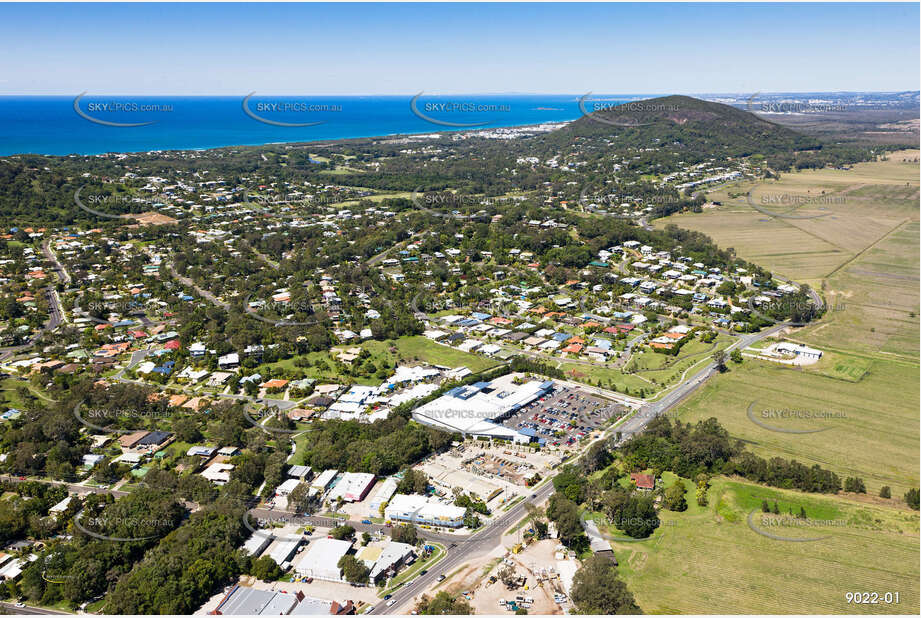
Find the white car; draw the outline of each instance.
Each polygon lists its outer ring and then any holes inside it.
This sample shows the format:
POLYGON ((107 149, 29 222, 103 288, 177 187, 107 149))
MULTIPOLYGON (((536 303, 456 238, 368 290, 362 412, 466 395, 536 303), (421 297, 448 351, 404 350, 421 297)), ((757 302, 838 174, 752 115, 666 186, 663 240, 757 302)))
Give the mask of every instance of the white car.
POLYGON ((389 607, 393 606, 395 603, 395 599, 391 598, 391 599, 387 601, 386 606, 389 607))

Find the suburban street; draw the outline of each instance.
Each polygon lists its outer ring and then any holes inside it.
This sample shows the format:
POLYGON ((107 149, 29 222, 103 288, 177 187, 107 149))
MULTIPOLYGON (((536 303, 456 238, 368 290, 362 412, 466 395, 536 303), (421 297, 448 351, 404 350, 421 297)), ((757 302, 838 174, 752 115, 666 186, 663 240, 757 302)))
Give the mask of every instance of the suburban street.
MULTIPOLYGON (((532 494, 492 520, 482 529, 470 536, 419 529, 420 536, 428 541, 443 544, 446 550, 445 556, 424 574, 413 579, 393 593, 391 607, 381 602, 368 613, 387 614, 410 611, 418 595, 430 589, 441 574, 449 574, 468 561, 488 553, 500 545, 503 533, 527 515, 526 503, 543 504, 554 491, 552 477, 534 490, 532 494)), ((695 391, 719 370, 712 360, 704 367, 688 377, 657 401, 647 402, 603 389, 579 384, 582 388, 620 402, 634 409, 634 413, 616 426, 607 429, 597 440, 604 440, 615 434, 619 435, 617 446, 643 430, 652 419, 666 413, 695 391)), ((250 511, 251 518, 270 521, 293 520, 316 526, 331 527, 347 523, 360 532, 388 532, 391 528, 378 524, 366 524, 318 516, 300 517, 293 513, 279 509, 257 508, 250 511)), ((788 327, 789 323, 781 323, 757 333, 739 336, 724 352, 745 348, 788 327)), ((49 303, 50 318, 43 331, 54 330, 65 318, 56 291, 52 285, 45 288, 49 303)), ((178 274, 171 263, 166 265, 174 277, 217 306, 229 309, 229 304, 200 289, 188 278, 178 274)), ((65 486, 74 493, 109 493, 117 497, 127 494, 118 490, 88 487, 70 483, 42 480, 48 483, 65 486)), ((148 350, 133 351, 129 364, 116 375, 118 381, 145 384, 124 377, 125 370, 135 367, 145 359, 148 350)), ((43 247, 46 257, 54 263, 59 279, 67 281, 69 276, 45 243, 43 247)), ((5 609, 13 613, 50 613, 41 609, 4 604, 5 609)), ((218 397, 252 402, 261 401, 247 395, 219 394, 218 397)), ((271 400, 271 404, 283 409, 297 405, 294 401, 271 400)), ((6 350, 3 359, 30 346, 32 342, 6 350)), ((809 294, 818 307, 822 306, 821 298, 813 289, 809 294)), ((644 338, 640 336, 629 342, 627 352, 644 338)), ((380 260, 401 243, 371 259, 380 260)), ((19 477, 9 476, 5 479, 12 482, 23 482, 19 477)), ((196 394, 190 390, 182 388, 183 393, 196 394)), ((789 281, 782 277, 775 275, 778 279, 789 281)))
MULTIPOLYGON (((387 607, 385 603, 379 603, 369 614, 389 614, 410 611, 416 595, 426 591, 441 574, 448 574, 468 560, 493 549, 500 543, 503 533, 526 515, 525 503, 529 501, 539 505, 548 499, 554 490, 551 478, 535 490, 533 497, 517 504, 506 513, 493 520, 482 530, 472 535, 455 539, 456 547, 448 546, 447 555, 424 575, 416 578, 393 594, 394 605, 387 607)), ((602 440, 619 431, 622 435, 618 445, 634 434, 642 432, 653 418, 663 415, 704 384, 713 374, 718 373, 715 362, 711 362, 705 367, 683 382, 659 401, 646 405, 617 426, 610 428, 598 439, 602 440)), ((783 323, 757 333, 740 336, 725 352, 747 347, 786 328, 789 324, 783 323)))
POLYGON ((42 251, 45 257, 54 264, 54 269, 58 275, 59 279, 66 284, 71 284, 71 277, 67 270, 63 267, 50 247, 50 240, 45 240, 42 244, 42 251))
POLYGON ((34 482, 38 482, 51 485, 66 487, 68 491, 80 495, 87 495, 91 493, 100 494, 106 493, 112 495, 117 498, 128 495, 130 492, 101 487, 92 487, 79 484, 45 479, 23 478, 12 475, 1 475, 0 480, 13 483, 34 482))
POLYGON ((3 613, 23 615, 69 615, 69 613, 61 611, 24 605, 20 607, 12 603, 0 602, 0 607, 3 611, 3 613))
MULTIPOLYGON (((441 574, 448 574, 468 561, 491 551, 499 545, 504 532, 527 515, 527 502, 541 505, 552 495, 554 488, 551 477, 532 492, 531 497, 521 501, 491 521, 482 529, 472 535, 457 535, 419 529, 420 536, 429 541, 444 544, 447 554, 425 574, 417 577, 392 594, 393 605, 389 607, 381 601, 369 614, 390 614, 410 610, 417 596, 431 588, 441 574)), ((659 400, 643 405, 633 414, 617 425, 606 430, 597 440, 603 440, 614 434, 620 433, 619 445, 635 434, 641 433, 652 419, 666 413, 699 388, 713 375, 719 372, 712 361, 659 400)), ((347 523, 359 532, 383 532, 388 535, 390 528, 380 524, 367 524, 319 516, 300 517, 295 513, 279 509, 256 508, 249 512, 252 518, 268 521, 293 520, 320 527, 332 527, 347 523)), ((743 349, 786 328, 790 324, 782 323, 760 332, 741 336, 726 349, 727 353, 735 349, 743 349)), ((118 497, 128 494, 118 490, 89 487, 64 482, 41 480, 46 483, 65 486, 75 494, 108 493, 118 497)), ((17 608, 9 603, 5 608, 14 613, 44 613, 33 608, 17 608)), ((594 392, 622 399, 623 395, 608 392, 598 388, 588 387, 594 392)), ((143 360, 144 354, 135 352, 128 366, 133 366, 143 360)), ((24 482, 18 477, 8 475, 3 479, 12 482, 24 482)), ((231 398, 249 399, 245 396, 224 395, 231 398)), ((639 400, 629 401, 633 408, 639 400)))

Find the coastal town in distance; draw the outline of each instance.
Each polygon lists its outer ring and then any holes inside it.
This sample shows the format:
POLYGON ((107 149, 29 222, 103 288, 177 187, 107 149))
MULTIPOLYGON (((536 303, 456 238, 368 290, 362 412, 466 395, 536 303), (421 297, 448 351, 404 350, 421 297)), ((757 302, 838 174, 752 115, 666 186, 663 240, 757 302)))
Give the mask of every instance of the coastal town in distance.
POLYGON ((645 4, 208 4, 0 5, 0 46, 10 52, 37 33, 50 44, 0 86, 0 302, 0 614, 213 615, 918 614, 921 601, 919 489, 919 217, 921 174, 918 4, 680 4, 669 18, 645 4), (690 43, 702 19, 722 34, 775 23, 784 11, 796 35, 829 18, 861 40, 839 55, 823 53, 824 33, 796 52, 814 68, 786 73, 726 35, 694 58, 739 55, 750 69, 728 79, 694 67, 619 69, 590 57, 595 74, 550 57, 537 74, 530 50, 555 57, 583 51, 577 26, 599 33, 611 28, 638 43, 658 23, 670 40, 656 55, 690 43), (188 66, 129 52, 104 71, 101 52, 75 34, 94 19, 125 28, 110 40, 153 44, 167 20, 189 36, 188 66), (374 39, 370 27, 425 33, 438 18, 440 45, 410 62, 397 42, 374 39), (213 42, 244 33, 280 63, 270 72, 231 50, 213 57, 213 42), (85 80, 77 87, 47 62, 68 43, 94 62, 62 65, 85 80), (310 53, 331 63, 297 94, 287 94, 310 53), (521 76, 472 78, 499 57, 513 58, 521 76), (873 50, 898 37, 903 50, 880 70, 873 50), (458 60, 446 43, 470 37, 487 45, 458 60), (346 34, 368 59, 327 45, 346 34), (571 71, 595 85, 575 93, 571 71), (229 92, 212 85, 234 76, 229 92))

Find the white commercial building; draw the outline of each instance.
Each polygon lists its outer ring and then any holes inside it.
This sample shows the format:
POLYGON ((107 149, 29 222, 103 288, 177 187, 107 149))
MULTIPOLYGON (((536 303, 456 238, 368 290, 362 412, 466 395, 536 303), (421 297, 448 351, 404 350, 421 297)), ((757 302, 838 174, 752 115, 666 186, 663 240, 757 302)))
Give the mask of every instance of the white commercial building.
POLYGON ((274 546, 269 553, 269 557, 273 559, 283 569, 287 568, 289 562, 303 541, 297 537, 285 537, 278 539, 274 546))
POLYGON ((342 577, 338 562, 351 548, 351 542, 329 538, 320 538, 310 542, 307 549, 295 566, 295 570, 302 576, 328 581, 342 581, 342 577))
POLYGON ((553 382, 532 380, 520 385, 513 382, 521 374, 510 374, 488 382, 478 382, 472 385, 460 386, 450 390, 445 395, 414 410, 413 417, 416 421, 445 431, 461 433, 465 436, 482 436, 528 443, 532 439, 513 428, 503 426, 495 422, 506 418, 528 404, 549 392, 554 386, 553 382))
POLYGON ((463 521, 466 510, 462 507, 444 503, 416 494, 409 495, 399 494, 392 498, 385 510, 385 518, 390 521, 404 522, 416 524, 422 524, 455 528, 463 526, 463 521))
POLYGON ((803 345, 789 342, 782 342, 775 345, 774 349, 777 353, 798 356, 809 359, 817 360, 821 359, 823 352, 820 350, 803 345))
POLYGON ((266 531, 256 530, 252 535, 243 545, 243 549, 246 553, 254 558, 258 558, 267 547, 271 544, 275 537, 271 532, 266 531))
POLYGON ((378 517, 381 515, 380 510, 381 505, 387 503, 396 492, 397 486, 397 482, 393 477, 388 477, 379 485, 371 498, 368 507, 368 513, 369 517, 378 517))
POLYGON ((275 493, 277 496, 286 497, 301 483, 300 479, 296 478, 288 478, 276 488, 275 493))
POLYGON ((327 500, 331 502, 340 498, 346 502, 357 502, 363 500, 375 482, 375 475, 368 473, 357 473, 345 472, 328 494, 327 500))
POLYGON ((315 477, 313 481, 311 482, 310 487, 320 492, 322 492, 326 490, 335 478, 338 473, 338 471, 334 469, 324 471, 315 477))

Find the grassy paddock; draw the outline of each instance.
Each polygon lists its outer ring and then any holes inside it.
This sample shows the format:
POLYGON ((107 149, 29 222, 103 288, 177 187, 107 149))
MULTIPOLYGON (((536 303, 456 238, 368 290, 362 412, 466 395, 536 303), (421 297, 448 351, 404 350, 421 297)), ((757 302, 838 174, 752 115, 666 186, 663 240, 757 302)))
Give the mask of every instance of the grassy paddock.
POLYGON ((919 613, 918 514, 914 511, 854 503, 843 499, 768 488, 719 477, 711 485, 708 507, 698 507, 691 491, 688 510, 682 513, 661 512, 662 525, 649 541, 611 544, 621 564, 619 571, 645 613, 751 614, 764 613, 919 613), (807 528, 762 525, 761 501, 766 499, 772 504, 776 500, 783 515, 804 508, 812 525, 807 528), (847 605, 844 593, 858 591, 900 592, 900 605, 847 605), (746 520, 754 510, 753 525, 777 535, 828 537, 816 542, 786 542, 764 537, 750 529, 746 520), (821 523, 833 519, 834 525, 821 523))
POLYGON ((748 441, 753 451, 764 456, 780 456, 829 467, 841 476, 863 476, 871 493, 891 484, 895 496, 918 484, 919 330, 919 164, 901 162, 917 156, 918 150, 890 154, 889 160, 857 164, 849 170, 816 170, 782 174, 779 180, 720 189, 707 196, 722 205, 696 214, 680 214, 656 222, 657 227, 672 223, 708 234, 722 247, 733 247, 738 255, 798 281, 806 282, 823 293, 828 310, 821 320, 786 334, 791 339, 822 349, 826 356, 817 364, 799 369, 751 359, 712 380, 678 409, 682 419, 692 421, 714 415, 735 436, 748 441), (768 430, 747 419, 746 409, 753 400, 762 408, 840 412, 844 417, 825 419, 784 418, 778 421, 784 429, 827 429, 817 433, 786 433, 768 430), (786 195, 816 199, 795 208, 796 214, 825 215, 809 219, 774 218, 753 209, 743 195, 751 189, 754 202, 778 213, 786 208, 766 198, 786 195))
MULTIPOLYGON (((828 468, 842 477, 857 476, 864 478, 869 492, 877 493, 882 485, 891 485, 893 495, 901 496, 908 488, 918 486, 919 457, 917 412, 919 404, 917 373, 912 366, 889 361, 873 360, 869 370, 856 382, 825 375, 819 370, 804 371, 766 361, 746 359, 741 365, 730 363, 730 371, 713 379, 681 405, 678 411, 681 421, 692 422, 715 416, 734 438, 743 439, 750 450, 764 457, 778 456, 828 468), (758 421, 773 428, 799 431, 822 430, 814 433, 786 433, 765 428, 749 419, 748 408, 754 402, 752 413, 758 421), (784 417, 773 416, 771 411, 793 411, 784 417)), ((848 357, 839 357, 847 368, 848 357)))

